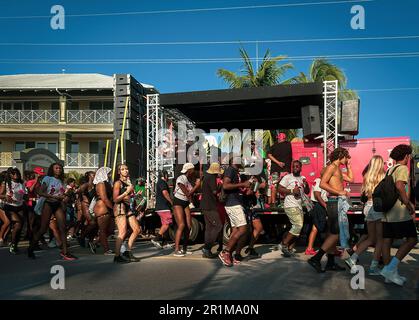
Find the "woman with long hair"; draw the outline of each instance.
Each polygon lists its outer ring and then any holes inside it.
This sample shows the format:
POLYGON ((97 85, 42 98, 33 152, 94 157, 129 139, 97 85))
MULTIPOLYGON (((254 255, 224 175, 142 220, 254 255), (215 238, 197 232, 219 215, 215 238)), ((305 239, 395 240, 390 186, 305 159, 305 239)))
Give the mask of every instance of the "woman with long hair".
POLYGON ((97 224, 99 228, 99 238, 104 251, 104 255, 112 255, 115 253, 109 248, 108 237, 113 231, 113 222, 112 218, 113 202, 112 203, 113 191, 112 186, 109 181, 109 176, 112 170, 111 168, 105 167, 100 167, 97 171, 93 182, 95 186, 96 192, 96 202, 93 210, 97 224))
POLYGON ((193 179, 195 175, 195 166, 191 163, 185 163, 181 171, 182 175, 177 178, 174 192, 173 209, 177 227, 175 238, 175 251, 174 256, 179 257, 185 256, 185 254, 191 254, 191 252, 187 250, 187 248, 192 220, 191 214, 189 206, 192 200, 192 195, 200 186, 200 179, 196 179, 195 186, 192 186, 193 179), (184 236, 183 248, 180 251, 180 243, 183 234, 184 236))
POLYGON ((117 179, 113 187, 113 191, 114 211, 115 221, 118 231, 118 236, 115 242, 115 255, 114 262, 118 263, 137 262, 141 260, 134 256, 131 251, 134 242, 140 233, 140 227, 135 214, 130 206, 131 198, 134 197, 134 187, 131 183, 129 176, 129 170, 127 164, 119 164, 117 168, 117 179), (127 234, 127 230, 128 224, 132 230, 132 232, 128 240, 128 249, 121 256, 121 246, 127 234))
POLYGON ((372 157, 369 163, 368 168, 363 178, 363 183, 361 191, 368 199, 364 207, 364 213, 367 224, 368 235, 367 239, 358 244, 356 251, 344 262, 351 268, 356 265, 358 257, 363 252, 368 249, 369 246, 375 245, 374 255, 368 273, 371 275, 380 275, 378 266, 382 251, 383 239, 383 227, 382 223, 383 213, 375 211, 373 207, 372 195, 375 189, 385 176, 384 161, 382 157, 378 155, 372 157))
POLYGON ((66 214, 64 210, 65 189, 64 182, 64 170, 62 165, 58 163, 53 163, 49 168, 47 174, 42 181, 41 186, 39 189, 38 193, 41 198, 38 202, 35 211, 41 212, 41 224, 39 230, 35 232, 29 247, 28 250, 28 257, 34 259, 35 259, 34 249, 34 245, 37 244, 40 238, 47 230, 52 215, 54 215, 59 231, 60 242, 62 243, 62 251, 59 253, 64 260, 74 260, 78 259, 69 252, 66 239, 66 214))
POLYGON ((12 237, 9 251, 13 254, 18 254, 18 242, 20 237, 20 233, 24 222, 24 197, 26 193, 20 171, 15 167, 9 167, 7 173, 6 180, 1 184, 0 189, 0 196, 4 201, 4 211, 8 217, 11 221, 12 225, 12 237))

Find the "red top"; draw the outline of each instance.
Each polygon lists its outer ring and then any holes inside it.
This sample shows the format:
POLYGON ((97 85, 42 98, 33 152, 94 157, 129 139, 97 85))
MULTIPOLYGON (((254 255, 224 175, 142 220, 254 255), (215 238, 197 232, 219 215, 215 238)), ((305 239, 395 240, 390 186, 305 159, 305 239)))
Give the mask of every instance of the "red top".
POLYGON ((38 180, 36 179, 32 179, 34 180, 30 180, 26 182, 25 181, 25 186, 28 190, 28 198, 27 205, 29 206, 33 206, 33 201, 36 200, 37 196, 35 192, 35 190, 36 186, 31 193, 30 188, 34 185, 38 183, 38 180))

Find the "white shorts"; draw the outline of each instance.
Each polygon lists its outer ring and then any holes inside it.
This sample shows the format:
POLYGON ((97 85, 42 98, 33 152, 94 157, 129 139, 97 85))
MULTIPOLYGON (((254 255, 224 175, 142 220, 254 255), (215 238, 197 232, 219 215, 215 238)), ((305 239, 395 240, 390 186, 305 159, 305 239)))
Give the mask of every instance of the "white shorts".
POLYGON ((242 226, 247 225, 246 216, 243 208, 240 204, 235 206, 227 207, 226 205, 225 209, 230 221, 231 227, 238 227, 242 226))

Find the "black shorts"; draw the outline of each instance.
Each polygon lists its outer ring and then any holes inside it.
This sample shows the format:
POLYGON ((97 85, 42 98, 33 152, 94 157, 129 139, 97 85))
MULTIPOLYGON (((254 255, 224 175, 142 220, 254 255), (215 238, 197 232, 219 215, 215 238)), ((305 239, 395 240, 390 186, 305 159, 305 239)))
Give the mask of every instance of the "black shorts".
POLYGON ((310 216, 311 214, 313 224, 317 229, 319 233, 322 233, 326 231, 327 227, 327 213, 325 208, 317 202, 313 202, 314 206, 312 211, 310 211, 310 216))
POLYGON ((407 220, 409 221, 397 222, 383 222, 383 238, 401 239, 404 238, 413 238, 417 237, 417 233, 415 224, 413 220, 407 220))
POLYGON ((62 203, 60 202, 53 202, 45 201, 45 204, 48 204, 51 209, 52 213, 55 213, 58 209, 62 208, 62 203))
POLYGON ((186 201, 179 199, 175 197, 174 196, 173 205, 174 206, 181 206, 183 210, 184 209, 188 207, 190 203, 189 201, 186 201))
POLYGON ((338 199, 336 198, 329 198, 327 204, 327 218, 328 232, 332 234, 338 235, 339 233, 338 212, 338 199))
POLYGON ((14 212, 12 213, 16 213, 23 212, 24 208, 23 206, 13 206, 8 204, 4 204, 4 211, 8 214, 14 212))

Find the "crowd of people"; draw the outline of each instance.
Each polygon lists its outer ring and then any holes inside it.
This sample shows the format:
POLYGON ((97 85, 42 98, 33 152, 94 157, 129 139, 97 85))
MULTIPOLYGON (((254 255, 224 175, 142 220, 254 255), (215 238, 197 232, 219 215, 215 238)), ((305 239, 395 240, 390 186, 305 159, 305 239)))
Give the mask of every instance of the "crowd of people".
POLYGON ((145 188, 143 179, 138 179, 136 185, 131 182, 128 167, 124 164, 118 165, 115 182, 111 182, 111 169, 107 167, 99 168, 96 172, 90 171, 86 172, 80 182, 71 177, 65 178, 63 166, 59 163, 53 163, 45 174, 42 167, 37 167, 30 171, 24 171, 24 178, 16 167, 11 167, 0 174, 0 217, 1 221, 0 238, 0 247, 7 244, 6 239, 10 239, 9 252, 16 255, 19 250, 18 245, 22 236, 30 241, 27 253, 28 257, 32 259, 36 258, 35 252, 42 250, 42 246, 46 244, 44 236, 49 231, 49 240, 48 247, 58 247, 63 260, 74 260, 78 259, 69 250, 69 242, 76 239, 82 248, 88 247, 92 253, 96 253, 97 246, 102 246, 104 255, 113 255, 116 263, 136 262, 140 260, 132 254, 132 247, 140 232, 145 210, 145 188), (114 234, 116 228, 118 232, 115 241, 115 249, 111 249, 108 240, 110 236, 114 234), (26 224, 26 235, 20 234, 26 224), (120 247, 125 247, 123 253, 120 247))
MULTIPOLYGON (((369 246, 375 246, 374 254, 368 273, 372 275, 382 275, 387 280, 403 286, 406 279, 398 274, 398 265, 417 243, 416 227, 414 223, 415 209, 409 198, 409 174, 408 165, 413 150, 407 145, 395 146, 390 156, 397 164, 386 172, 382 156, 374 156, 364 171, 364 180, 362 188, 367 234, 356 244, 350 243, 349 228, 347 213, 350 207, 345 182, 353 182, 351 158, 347 149, 337 148, 330 154, 330 164, 324 168, 311 189, 302 173, 302 163, 289 157, 289 144, 282 133, 267 155, 273 166, 266 166, 259 175, 247 175, 243 173, 241 159, 232 158, 229 165, 224 167, 215 161, 200 171, 191 163, 184 164, 174 183, 172 195, 167 171, 161 170, 156 186, 156 198, 155 211, 160 218, 161 225, 157 234, 151 241, 157 249, 174 247, 174 256, 181 257, 192 253, 188 248, 189 237, 192 224, 191 209, 197 198, 205 220, 205 242, 201 252, 204 258, 219 258, 224 265, 230 267, 241 263, 243 248, 248 259, 260 257, 254 246, 264 230, 258 211, 271 210, 278 207, 278 196, 283 199, 283 208, 291 226, 277 246, 285 258, 295 257, 295 245, 302 231, 306 211, 310 215, 313 225, 305 254, 312 256, 307 262, 318 272, 345 270, 335 260, 337 246, 351 254, 344 262, 352 269, 357 263, 359 257, 369 246), (373 198, 374 190, 387 175, 392 177, 398 193, 398 200, 388 212, 378 212, 374 209, 373 198), (227 245, 223 244, 222 228, 226 219, 230 222, 231 232, 227 245), (389 256, 392 240, 405 239, 394 257, 389 256), (174 245, 170 244, 168 230, 175 220, 176 226, 174 245), (327 234, 320 248, 315 252, 314 243, 318 234, 327 234), (327 262, 324 269, 320 261, 327 254, 327 262), (380 260, 384 262, 384 268, 379 268, 380 260), (211 250, 217 245, 217 254, 211 250)), ((44 235, 49 231, 50 246, 59 246, 61 256, 65 261, 78 259, 69 251, 69 241, 77 239, 81 247, 88 247, 94 254, 99 243, 105 255, 113 255, 115 264, 141 261, 131 253, 135 242, 141 232, 146 206, 144 179, 131 182, 128 165, 120 164, 115 171, 116 179, 112 181, 112 170, 107 167, 100 168, 95 172, 86 172, 81 182, 71 178, 64 179, 64 170, 61 164, 53 163, 46 173, 39 167, 22 175, 17 168, 12 167, 0 174, 0 245, 6 245, 6 234, 10 239, 9 252, 16 255, 23 227, 26 223, 26 236, 29 241, 28 258, 36 259, 35 253, 45 242, 44 235), (109 238, 117 229, 114 251, 109 244, 109 238)))

